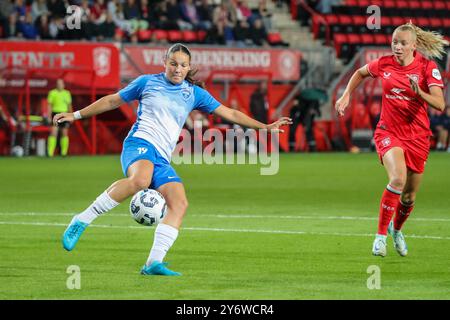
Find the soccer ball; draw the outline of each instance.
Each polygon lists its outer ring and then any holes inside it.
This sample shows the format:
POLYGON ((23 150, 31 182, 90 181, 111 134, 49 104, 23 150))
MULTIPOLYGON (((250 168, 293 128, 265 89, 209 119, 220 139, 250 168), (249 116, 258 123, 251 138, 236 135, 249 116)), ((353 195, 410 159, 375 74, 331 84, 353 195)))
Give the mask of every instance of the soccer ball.
POLYGON ((130 213, 133 219, 138 223, 147 226, 157 225, 164 217, 167 211, 167 205, 165 199, 162 194, 155 190, 151 189, 144 189, 135 194, 132 198, 130 204, 130 213))

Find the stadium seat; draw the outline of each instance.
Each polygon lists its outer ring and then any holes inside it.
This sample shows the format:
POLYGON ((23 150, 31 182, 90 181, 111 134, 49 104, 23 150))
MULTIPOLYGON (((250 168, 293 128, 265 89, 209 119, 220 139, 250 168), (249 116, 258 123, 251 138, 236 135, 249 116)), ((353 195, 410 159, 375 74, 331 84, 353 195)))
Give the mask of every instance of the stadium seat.
POLYGON ((375 44, 374 34, 366 33, 361 35, 361 43, 365 45, 375 44))
POLYGON ((183 41, 183 35, 181 31, 179 30, 170 30, 168 31, 167 32, 167 37, 169 41, 174 43, 183 41))
POLYGON ((157 30, 154 30, 152 34, 153 34, 153 39, 157 40, 158 41, 163 41, 167 40, 168 34, 167 36, 167 31, 159 29, 155 29, 157 30))
POLYGON ((384 45, 389 44, 390 41, 388 36, 384 34, 375 34, 374 37, 374 41, 376 45, 384 45))
POLYGON ((137 33, 138 40, 141 42, 149 42, 151 40, 152 32, 151 30, 139 30, 137 33))
POLYGON ((197 32, 189 30, 184 30, 183 32, 182 30, 183 40, 185 42, 190 43, 194 43, 198 41, 198 36, 197 32))
POLYGON ((267 41, 268 39, 269 44, 274 46, 275 45, 283 44, 283 39, 282 41, 281 34, 278 32, 269 32, 267 36, 267 41))
POLYGON ((347 42, 347 35, 343 34, 334 34, 333 39, 334 37, 334 46, 336 51, 336 55, 339 57, 341 56, 342 50, 342 45, 347 42))
POLYGON ((421 1, 421 8, 424 10, 432 10, 433 8, 433 2, 431 1, 421 1))
POLYGON ((199 30, 197 33, 199 43, 200 42, 204 42, 206 38, 207 34, 207 32, 203 30, 199 30))

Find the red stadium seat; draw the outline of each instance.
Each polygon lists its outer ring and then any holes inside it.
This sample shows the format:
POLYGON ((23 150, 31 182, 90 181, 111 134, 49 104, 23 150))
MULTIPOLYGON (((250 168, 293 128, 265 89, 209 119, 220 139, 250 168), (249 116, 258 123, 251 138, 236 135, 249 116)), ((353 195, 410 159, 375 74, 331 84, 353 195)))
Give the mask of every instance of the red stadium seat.
POLYGON ((351 44, 358 44, 362 42, 361 37, 359 34, 349 34, 348 37, 348 43, 351 44))
POLYGON ((396 27, 400 26, 400 25, 404 24, 405 21, 403 17, 392 17, 392 24, 396 27))
POLYGON ((367 17, 365 16, 353 16, 353 24, 359 26, 365 26, 367 22, 367 17))
POLYGON ((343 34, 335 34, 333 35, 334 41, 334 46, 336 51, 336 55, 339 57, 340 57, 342 48, 342 45, 347 42, 347 35, 343 34))
POLYGON ((345 3, 346 6, 350 6, 355 7, 359 5, 359 1, 357 0, 346 0, 345 3))
POLYGON ((344 25, 344 26, 348 25, 352 25, 353 23, 353 18, 352 20, 351 16, 345 15, 339 15, 338 17, 338 21, 340 25, 344 25))
POLYGON ((372 34, 366 33, 368 34, 362 34, 361 37, 361 43, 363 43, 365 45, 369 45, 375 43, 374 35, 372 34))
POLYGON ((418 26, 423 27, 429 27, 431 24, 429 19, 425 17, 420 17, 416 18, 416 19, 418 26))
POLYGON ((445 2, 443 1, 433 1, 434 9, 437 10, 447 10, 447 6, 445 2))
POLYGON ((425 10, 429 10, 433 9, 433 2, 431 1, 421 1, 421 8, 425 10))
POLYGON ((389 43, 389 37, 387 35, 383 34, 374 34, 374 38, 375 44, 380 45, 385 45, 389 43))
POLYGON ((167 32, 168 31, 157 29, 153 31, 153 39, 160 41, 167 40, 168 37, 167 32))
POLYGON ((430 23, 430 26, 435 29, 443 26, 443 21, 439 18, 431 18, 429 19, 430 23))
POLYGON ((410 8, 416 10, 421 8, 421 6, 420 1, 409 1, 408 5, 409 7, 410 8))
POLYGON ((327 14, 329 15, 324 15, 324 17, 326 21, 330 26, 333 25, 337 24, 339 23, 339 19, 337 15, 331 14, 327 14))
POLYGON ((203 30, 201 30, 197 32, 198 40, 200 42, 204 42, 205 39, 207 35, 207 32, 203 30))
POLYGON ((149 42, 151 40, 152 32, 151 30, 139 30, 137 33, 138 40, 142 42, 149 42))
POLYGON ((399 10, 411 8, 409 2, 411 1, 402 1, 398 0, 396 6, 399 10))
POLYGON ((381 27, 383 27, 392 26, 393 24, 391 17, 387 16, 382 16, 381 19, 381 27))
POLYGON ((198 36, 197 32, 188 30, 184 30, 183 32, 182 30, 183 40, 185 42, 190 43, 194 43, 198 41, 198 36))
POLYGON ((269 43, 269 44, 274 45, 280 44, 284 42, 283 41, 279 32, 271 32, 267 34, 267 39, 269 43))
POLYGON ((168 40, 171 42, 179 42, 183 41, 183 35, 181 31, 179 30, 170 30, 167 32, 168 40))
POLYGON ((382 6, 385 8, 397 8, 397 6, 396 1, 392 0, 384 0, 382 6))

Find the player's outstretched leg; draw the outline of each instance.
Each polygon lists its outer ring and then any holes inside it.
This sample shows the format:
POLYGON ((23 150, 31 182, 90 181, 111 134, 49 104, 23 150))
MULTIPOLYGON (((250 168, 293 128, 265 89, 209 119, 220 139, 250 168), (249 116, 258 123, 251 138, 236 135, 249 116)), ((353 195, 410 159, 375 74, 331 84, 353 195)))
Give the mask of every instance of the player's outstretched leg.
POLYGON ((62 237, 62 243, 65 250, 69 251, 73 250, 81 235, 89 224, 87 223, 82 222, 76 218, 78 217, 76 215, 72 220, 68 227, 66 229, 62 237))
POLYGON ((377 234, 375 239, 373 245, 372 251, 373 255, 378 256, 385 257, 387 252, 386 247, 386 236, 377 234))
POLYGON ((394 227, 394 223, 392 220, 388 228, 388 233, 393 237, 394 247, 400 256, 406 256, 408 252, 408 250, 406 242, 402 233, 400 230, 395 230, 394 227))

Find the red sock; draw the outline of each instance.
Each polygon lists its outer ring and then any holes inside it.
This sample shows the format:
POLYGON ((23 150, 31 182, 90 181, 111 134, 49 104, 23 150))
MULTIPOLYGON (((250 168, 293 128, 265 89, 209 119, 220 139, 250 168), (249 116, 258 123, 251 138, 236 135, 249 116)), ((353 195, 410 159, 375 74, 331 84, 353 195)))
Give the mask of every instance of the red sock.
POLYGON ((408 218, 410 214, 414 207, 414 205, 409 205, 411 206, 404 205, 400 200, 398 206, 396 210, 396 214, 394 220, 394 229, 397 230, 401 230, 402 227, 404 223, 408 218))
POLYGON ((383 194, 381 199, 380 208, 379 220, 378 229, 378 234, 383 235, 387 235, 388 226, 396 210, 398 204, 401 191, 397 190, 389 185, 388 185, 383 194))

